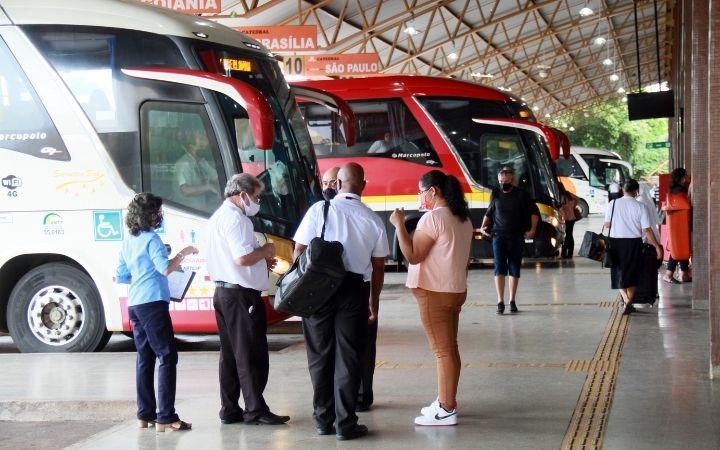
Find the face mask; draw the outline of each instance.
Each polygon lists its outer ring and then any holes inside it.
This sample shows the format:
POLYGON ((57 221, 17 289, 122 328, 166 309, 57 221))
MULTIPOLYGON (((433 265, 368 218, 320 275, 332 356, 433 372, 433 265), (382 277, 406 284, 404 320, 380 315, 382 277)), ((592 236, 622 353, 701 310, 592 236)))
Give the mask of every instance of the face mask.
POLYGON ((251 200, 249 200, 249 204, 244 201, 246 200, 242 200, 243 202, 244 207, 246 216, 250 216, 248 217, 254 216, 258 213, 260 209, 260 205, 251 200))
POLYGON ((430 202, 428 193, 428 191, 426 191, 421 195, 420 202, 420 208, 423 210, 430 211, 434 209, 434 202, 430 202))
POLYGON ((331 188, 327 188, 322 191, 322 194, 325 200, 331 200, 337 195, 337 191, 335 189, 331 188))
POLYGON ((502 183, 502 190, 505 191, 509 191, 512 187, 513 186, 512 183, 502 183))

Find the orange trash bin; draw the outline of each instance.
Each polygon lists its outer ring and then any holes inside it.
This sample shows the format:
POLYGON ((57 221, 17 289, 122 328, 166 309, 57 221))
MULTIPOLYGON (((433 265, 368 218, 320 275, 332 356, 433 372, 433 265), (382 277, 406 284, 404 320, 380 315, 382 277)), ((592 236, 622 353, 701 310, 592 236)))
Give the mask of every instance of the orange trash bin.
POLYGON ((675 260, 688 260, 691 256, 691 239, 690 222, 691 206, 686 193, 681 193, 677 194, 668 194, 666 202, 662 209, 666 212, 666 222, 668 230, 668 239, 671 257, 675 260))

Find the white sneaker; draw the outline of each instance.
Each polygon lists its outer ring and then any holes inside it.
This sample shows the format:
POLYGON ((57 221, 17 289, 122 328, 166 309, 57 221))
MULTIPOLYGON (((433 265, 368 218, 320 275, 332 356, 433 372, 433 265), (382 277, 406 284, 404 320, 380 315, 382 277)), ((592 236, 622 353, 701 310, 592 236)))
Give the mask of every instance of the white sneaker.
POLYGON ((420 412, 422 416, 434 415, 435 413, 435 407, 439 407, 439 397, 437 397, 430 405, 425 407, 421 408, 420 412))
POLYGON ((439 404, 434 404, 429 407, 433 410, 427 415, 422 415, 415 418, 414 423, 419 426, 455 426, 458 422, 457 410, 455 409, 449 412, 444 410, 439 404))

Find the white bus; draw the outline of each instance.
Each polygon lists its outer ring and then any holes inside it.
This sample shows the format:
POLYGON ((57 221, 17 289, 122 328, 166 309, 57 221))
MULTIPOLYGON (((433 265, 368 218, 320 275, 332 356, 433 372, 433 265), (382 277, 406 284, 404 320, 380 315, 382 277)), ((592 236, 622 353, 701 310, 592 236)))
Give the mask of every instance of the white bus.
MULTIPOLYGON (((321 198, 315 154, 297 104, 275 58, 255 40, 213 22, 130 1, 102 0, 42 1, 27 0, 0 0, 0 235, 0 331, 8 331, 22 352, 95 351, 102 349, 112 331, 130 331, 126 305, 127 287, 113 282, 124 229, 124 209, 136 193, 149 190, 165 199, 162 239, 177 251, 187 244, 198 244, 202 253, 184 261, 184 268, 198 272, 184 302, 170 305, 174 326, 177 332, 216 332, 212 299, 214 287, 206 272, 200 239, 207 219, 222 201, 221 194, 228 177, 242 171, 256 174, 267 186, 255 224, 259 238, 275 241, 282 270, 291 260, 291 236, 306 207, 321 198)), ((284 319, 269 308, 268 322, 284 319)), ((320 100, 333 103, 330 95, 320 100)))
POLYGON ((634 174, 631 164, 622 160, 618 154, 604 149, 581 147, 572 146, 570 158, 566 160, 561 158, 556 160, 558 175, 565 188, 574 193, 580 198, 580 208, 585 218, 588 214, 604 213, 608 200, 608 188, 611 183, 615 182, 621 185, 634 174))

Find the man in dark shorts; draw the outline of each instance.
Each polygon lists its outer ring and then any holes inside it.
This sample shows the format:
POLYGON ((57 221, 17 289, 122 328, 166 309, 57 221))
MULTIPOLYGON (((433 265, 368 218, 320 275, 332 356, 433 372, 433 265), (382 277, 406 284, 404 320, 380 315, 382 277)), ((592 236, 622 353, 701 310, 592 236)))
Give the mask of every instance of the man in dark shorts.
POLYGON ((493 189, 489 206, 482 223, 481 232, 488 237, 492 236, 495 272, 495 284, 497 295, 497 314, 503 314, 505 310, 504 296, 505 292, 505 278, 509 274, 510 300, 510 313, 517 313, 516 294, 520 276, 520 270, 525 239, 533 239, 540 217, 539 212, 529 193, 514 185, 514 169, 508 165, 504 165, 498 173, 499 188, 493 189), (491 232, 487 229, 492 223, 491 232))

